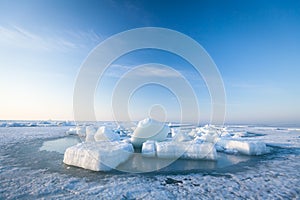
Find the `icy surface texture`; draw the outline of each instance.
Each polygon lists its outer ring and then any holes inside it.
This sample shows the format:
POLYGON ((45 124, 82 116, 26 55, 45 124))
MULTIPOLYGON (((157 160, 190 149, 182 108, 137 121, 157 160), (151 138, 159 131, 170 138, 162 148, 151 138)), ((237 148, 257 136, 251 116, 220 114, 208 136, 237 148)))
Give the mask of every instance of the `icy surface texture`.
POLYGON ((213 144, 209 143, 196 143, 191 141, 189 142, 175 142, 171 141, 165 142, 160 142, 148 141, 144 143, 143 142, 142 151, 142 155, 146 157, 153 157, 157 156, 159 158, 171 159, 182 158, 186 159, 203 160, 216 160, 217 158, 217 153, 215 148, 213 144))
POLYGON ((126 161, 132 154, 134 150, 132 145, 128 143, 120 142, 107 142, 101 141, 103 142, 90 142, 80 143, 74 146, 68 148, 65 153, 63 161, 65 164, 79 167, 95 171, 108 171, 115 168, 120 164, 126 161))
POLYGON ((185 142, 157 142, 156 145, 156 153, 158 158, 169 158, 171 159, 175 158, 194 159, 215 160, 217 159, 217 155, 216 150, 213 144, 209 143, 205 143, 185 142))
POLYGON ((265 143, 257 141, 244 141, 226 140, 220 140, 216 145, 220 147, 217 147, 219 151, 223 151, 222 150, 229 152, 238 152, 242 154, 249 155, 262 155, 268 153, 269 153, 269 149, 267 147, 265 143))
MULTIPOLYGON (((270 154, 266 154, 263 158, 255 157, 252 161, 232 166, 232 167, 211 172, 206 172, 161 174, 155 173, 143 175, 139 174, 130 174, 96 173, 89 170, 83 170, 79 168, 62 165, 63 155, 53 152, 38 151, 43 142, 52 139, 65 137, 65 132, 71 127, 0 127, 0 199, 195 199, 199 198, 204 199, 300 199, 300 175, 299 171, 300 161, 300 129, 296 128, 249 126, 238 126, 232 125, 227 127, 227 132, 222 135, 223 139, 230 138, 234 135, 242 141, 261 141, 273 148, 270 154), (24 151, 23 146, 28 146, 24 151)), ((226 154, 221 156, 229 156, 234 159, 235 155, 226 154)), ((254 156, 244 156, 249 158, 254 156)), ((204 162, 199 160, 199 164, 204 162)))

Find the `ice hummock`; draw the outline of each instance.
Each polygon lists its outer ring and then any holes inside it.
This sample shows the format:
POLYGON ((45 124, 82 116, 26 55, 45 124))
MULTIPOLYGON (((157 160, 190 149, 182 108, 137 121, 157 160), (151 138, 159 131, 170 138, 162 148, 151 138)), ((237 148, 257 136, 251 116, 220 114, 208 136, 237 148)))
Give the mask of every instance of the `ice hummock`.
POLYGON ((185 159, 200 160, 217 160, 217 153, 215 148, 213 144, 211 143, 197 143, 192 141, 186 142, 180 142, 168 141, 162 142, 148 141, 144 143, 143 142, 142 151, 142 155, 146 157, 153 157, 157 156, 158 158, 171 159, 181 158, 185 159))
POLYGON ((136 147, 141 147, 143 143, 144 142, 148 140, 160 141, 164 141, 167 137, 167 136, 170 132, 170 128, 166 125, 163 123, 150 118, 146 118, 138 123, 138 124, 132 135, 131 140, 132 144, 136 147))
POLYGON ((86 127, 82 126, 75 126, 77 127, 72 127, 68 130, 66 132, 67 135, 78 135, 80 137, 85 137, 86 135, 86 127))
POLYGON ((13 127, 58 127, 71 126, 75 126, 75 123, 71 121, 56 121, 48 120, 46 121, 10 121, 5 121, 1 122, 0 120, 0 127, 4 127, 8 128, 13 127))
POLYGON ((141 153, 143 157, 148 157, 164 159, 175 159, 179 158, 195 160, 217 160, 217 151, 228 153, 232 153, 236 152, 247 155, 260 155, 268 153, 269 150, 265 143, 256 141, 238 140, 234 138, 234 134, 229 133, 226 128, 209 125, 202 127, 197 127, 189 132, 185 129, 175 128, 171 128, 172 138, 166 138, 170 132, 170 128, 163 123, 148 118, 139 122, 132 134, 125 135, 124 127, 119 126, 114 130, 106 126, 102 126, 97 129, 93 126, 83 127, 77 127, 72 129, 78 136, 80 131, 85 132, 86 138, 84 143, 66 149, 64 163, 97 171, 106 171, 117 166, 121 163, 126 161, 128 157, 124 155, 124 160, 114 156, 116 152, 122 154, 124 144, 129 145, 131 150, 127 151, 133 153, 133 146, 138 148, 141 147, 141 153), (106 160, 110 160, 109 168, 106 168, 106 160), (121 131, 124 136, 120 137, 121 131), (111 147, 114 152, 109 151, 111 147), (92 156, 94 160, 91 162, 92 156))
POLYGON ((65 152, 63 161, 65 164, 79 167, 95 171, 108 171, 114 169, 122 163, 128 160, 134 151, 132 144, 123 142, 116 141, 112 142, 104 141, 99 142, 88 142, 80 143, 74 146, 67 148, 65 152))
POLYGON ((104 126, 100 126, 94 136, 95 141, 119 141, 120 139, 120 135, 114 132, 109 128, 104 126))
POLYGON ((216 144, 218 151, 232 152, 236 152, 247 155, 261 155, 266 154, 270 152, 269 148, 267 148, 266 144, 262 142, 258 141, 240 141, 236 140, 220 139, 216 144))

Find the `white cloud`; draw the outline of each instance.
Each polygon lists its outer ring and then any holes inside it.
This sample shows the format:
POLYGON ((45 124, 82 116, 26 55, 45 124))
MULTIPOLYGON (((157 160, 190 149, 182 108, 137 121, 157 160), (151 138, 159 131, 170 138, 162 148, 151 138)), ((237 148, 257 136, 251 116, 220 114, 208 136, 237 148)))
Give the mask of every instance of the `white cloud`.
POLYGON ((67 51, 76 49, 87 48, 93 47, 101 41, 101 37, 96 33, 92 30, 88 31, 67 31, 56 33, 58 32, 48 31, 50 33, 44 34, 36 33, 22 27, 14 25, 9 27, 0 26, 0 45, 3 47, 29 49, 33 50, 56 51, 67 51))

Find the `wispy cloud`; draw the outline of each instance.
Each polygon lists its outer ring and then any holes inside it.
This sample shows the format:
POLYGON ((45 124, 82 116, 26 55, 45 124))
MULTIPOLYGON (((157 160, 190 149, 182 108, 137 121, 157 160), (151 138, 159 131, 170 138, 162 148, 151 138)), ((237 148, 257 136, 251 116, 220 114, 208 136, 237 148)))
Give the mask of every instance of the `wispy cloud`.
POLYGON ((165 67, 160 67, 155 65, 151 66, 152 65, 145 67, 144 66, 138 67, 134 66, 130 66, 115 64, 110 66, 108 70, 106 71, 105 76, 115 78, 120 78, 124 75, 126 74, 126 78, 139 78, 148 77, 167 78, 173 78, 180 77, 180 71, 171 70, 165 67))
POLYGON ((87 47, 94 43, 94 46, 101 41, 101 37, 98 34, 91 30, 89 31, 64 31, 57 33, 49 31, 48 35, 34 32, 19 26, 14 25, 6 27, 0 25, 0 45, 2 46, 4 45, 8 47, 17 48, 36 50, 51 51, 66 51, 83 48, 87 47))

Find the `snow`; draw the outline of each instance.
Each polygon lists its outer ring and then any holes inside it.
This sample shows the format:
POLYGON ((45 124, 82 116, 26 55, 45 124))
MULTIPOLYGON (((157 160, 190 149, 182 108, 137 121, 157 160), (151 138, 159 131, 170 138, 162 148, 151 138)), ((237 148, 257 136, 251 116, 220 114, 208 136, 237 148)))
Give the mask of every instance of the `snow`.
POLYGON ((132 145, 128 143, 118 142, 111 142, 104 141, 100 142, 90 142, 80 143, 74 146, 67 148, 65 152, 63 161, 65 164, 79 167, 95 171, 108 171, 114 169, 122 163, 126 161, 132 154, 134 150, 132 145))
POLYGON ((114 132, 110 129, 104 126, 100 126, 94 136, 95 141, 119 141, 120 139, 120 138, 119 134, 118 134, 114 132))
POLYGON ((206 143, 184 142, 156 142, 156 153, 158 158, 165 158, 172 159, 177 158, 192 159, 199 160, 197 159, 212 160, 216 160, 217 158, 217 153, 215 148, 213 144, 211 143, 206 143))
MULTIPOLYGON (((78 136, 66 136, 65 132, 71 127, 58 126, 10 127, 0 127, 0 199, 195 199, 199 198, 204 199, 300 199, 300 176, 299 172, 300 160, 300 129, 291 127, 276 127, 268 128, 257 126, 228 126, 226 132, 222 130, 218 132, 220 139, 244 142, 264 142, 267 147, 272 146, 270 153, 261 157, 245 156, 238 154, 226 154, 219 151, 217 162, 187 160, 201 166, 209 163, 213 166, 221 162, 219 158, 227 158, 234 160, 241 158, 246 160, 235 163, 226 168, 214 169, 212 171, 200 170, 195 171, 154 173, 141 174, 106 172, 96 173, 91 171, 62 164, 63 155, 55 152, 38 151, 44 142, 59 138, 78 136), (258 134, 256 135, 242 134, 246 132, 258 134), (240 134, 240 137, 232 138, 232 136, 240 134)), ((201 137, 205 132, 201 132, 197 136, 201 137)), ((33 125, 39 122, 29 122, 33 125)), ((144 158, 150 161, 154 158, 144 158)))
POLYGON ((132 135, 131 140, 132 144, 136 147, 141 147, 143 142, 148 141, 146 140, 162 141, 166 139, 168 134, 169 132, 170 134, 170 128, 166 125, 163 123, 150 118, 146 118, 138 123, 138 124, 132 135))
POLYGON ((46 139, 65 136, 65 132, 67 129, 67 127, 5 127, 1 127, 0 130, 0 144, 5 145, 12 143, 18 142, 21 143, 25 141, 36 139, 46 139))

